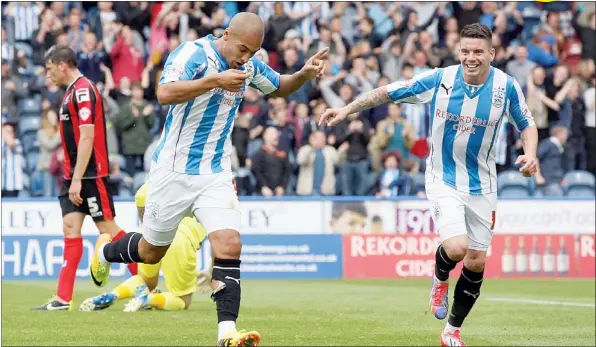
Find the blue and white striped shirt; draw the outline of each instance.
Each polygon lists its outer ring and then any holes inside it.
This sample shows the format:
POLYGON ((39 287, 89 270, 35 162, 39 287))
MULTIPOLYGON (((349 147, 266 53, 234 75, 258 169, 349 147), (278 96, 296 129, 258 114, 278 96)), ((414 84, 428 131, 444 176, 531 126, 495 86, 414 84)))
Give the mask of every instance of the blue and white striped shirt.
MULTIPOLYGON (((250 71, 251 75, 247 80, 241 92, 231 92, 218 87, 188 102, 170 106, 161 137, 152 160, 162 167, 170 167, 172 171, 194 175, 231 172, 231 153, 232 149, 231 134, 236 113, 247 87, 253 87, 268 95, 279 88, 280 75, 254 56, 248 63, 238 69, 250 71)), ((214 43, 214 37, 210 35, 195 41, 184 42, 169 55, 164 67, 164 71, 159 83, 163 84, 181 80, 190 80, 203 78, 229 69, 227 62, 218 52, 214 43)))
POLYGON ((19 191, 24 189, 24 173, 25 161, 23 155, 23 146, 17 138, 15 148, 10 148, 3 140, 1 145, 2 157, 2 191, 19 191))
POLYGON ((479 195, 496 192, 495 142, 504 114, 519 131, 535 124, 526 102, 521 88, 515 79, 498 69, 491 67, 487 81, 473 92, 465 85, 461 64, 432 70, 416 76, 412 80, 395 82, 387 86, 390 98, 397 103, 431 103, 431 151, 427 161, 426 180, 432 182, 437 179, 459 191, 475 195, 479 195))
POLYGON ((33 32, 39 28, 40 21, 39 18, 41 11, 40 7, 36 3, 23 4, 17 2, 8 14, 14 19, 15 33, 14 31, 15 40, 22 41, 30 40, 33 32))

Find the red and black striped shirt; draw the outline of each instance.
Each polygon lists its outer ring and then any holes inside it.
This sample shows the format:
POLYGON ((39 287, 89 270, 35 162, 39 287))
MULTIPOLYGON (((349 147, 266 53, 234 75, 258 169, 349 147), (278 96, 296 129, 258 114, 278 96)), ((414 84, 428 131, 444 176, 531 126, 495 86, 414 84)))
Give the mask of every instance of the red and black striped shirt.
POLYGON ((80 135, 80 127, 87 126, 94 126, 94 141, 91 156, 83 178, 95 178, 108 176, 109 172, 109 166, 107 146, 106 125, 104 114, 103 100, 98 90, 87 78, 80 76, 67 88, 60 110, 60 131, 64 153, 64 179, 71 179, 76 165, 80 135))

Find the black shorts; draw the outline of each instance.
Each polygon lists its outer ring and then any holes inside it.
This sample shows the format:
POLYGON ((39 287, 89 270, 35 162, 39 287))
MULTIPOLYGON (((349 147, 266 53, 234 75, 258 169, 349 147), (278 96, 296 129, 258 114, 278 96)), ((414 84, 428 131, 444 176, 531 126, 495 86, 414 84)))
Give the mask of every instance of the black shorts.
POLYGON ((112 195, 107 188, 107 177, 92 179, 82 179, 81 196, 83 203, 77 207, 69 200, 69 191, 72 180, 63 179, 59 199, 63 217, 68 214, 74 212, 80 212, 91 216, 94 221, 112 220, 115 216, 115 210, 112 195))

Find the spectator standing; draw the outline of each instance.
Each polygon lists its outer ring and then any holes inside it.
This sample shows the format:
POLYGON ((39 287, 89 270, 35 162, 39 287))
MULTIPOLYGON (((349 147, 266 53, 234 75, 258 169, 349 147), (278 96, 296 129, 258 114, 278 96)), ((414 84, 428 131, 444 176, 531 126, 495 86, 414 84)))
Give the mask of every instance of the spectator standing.
POLYGON ((115 44, 109 54, 113 64, 113 70, 112 70, 114 81, 116 88, 119 88, 122 78, 126 77, 132 82, 140 82, 142 78, 142 74, 145 67, 143 58, 141 52, 137 49, 133 43, 133 32, 129 27, 123 26, 115 44))
POLYGON ((536 65, 536 63, 527 59, 528 55, 527 47, 523 46, 519 46, 515 48, 515 54, 514 52, 515 59, 508 62, 506 66, 506 72, 517 80, 522 88, 526 88, 528 76, 529 76, 536 65))
POLYGON ((7 35, 6 30, 2 25, 1 32, 1 55, 2 59, 4 59, 9 63, 7 64, 12 64, 13 59, 14 61, 16 51, 15 46, 13 43, 8 42, 8 38, 7 35))
POLYGON ((51 8, 44 8, 40 15, 40 23, 39 28, 32 33, 32 38, 31 43, 33 50, 33 62, 38 65, 43 65, 45 55, 48 51, 56 42, 58 32, 62 29, 63 25, 51 8))
POLYGON ((257 188, 264 197, 279 196, 284 195, 290 179, 291 169, 287 153, 278 149, 279 139, 279 131, 273 127, 267 127, 263 134, 263 139, 264 143, 261 149, 256 152, 252 158, 252 170, 257 181, 257 188))
POLYGON ((368 180, 369 166, 367 146, 370 138, 368 121, 361 118, 356 118, 352 120, 346 120, 344 124, 334 129, 336 137, 336 143, 340 148, 344 143, 348 145, 346 156, 346 160, 340 171, 342 187, 342 195, 360 195, 358 196, 366 195, 369 187, 368 180))
POLYGON ((587 162, 587 170, 596 176, 596 88, 595 90, 596 80, 593 76, 590 88, 586 89, 583 94, 586 108, 585 119, 586 142, 587 162))
POLYGON ((24 42, 30 44, 33 32, 39 28, 39 16, 42 10, 42 9, 38 3, 28 2, 18 2, 9 2, 3 13, 12 20, 14 24, 14 37, 16 41, 24 42))
POLYGON ((572 21, 573 28, 580 39, 582 44, 582 53, 581 55, 582 59, 592 59, 596 61, 596 40, 594 39, 596 36, 596 12, 591 12, 588 17, 588 21, 587 25, 582 25, 579 21, 579 17, 582 11, 575 11, 572 21))
POLYGON ((537 186, 536 190, 539 195, 550 197, 563 196, 563 190, 561 184, 564 175, 563 164, 563 157, 564 149, 568 136, 568 130, 563 126, 554 126, 551 130, 551 137, 547 139, 542 140, 539 144, 537 152, 537 157, 539 161, 539 168, 535 177, 537 186))
POLYGON ((143 157, 146 150, 152 141, 151 130, 154 124, 155 120, 153 105, 143 99, 143 89, 139 83, 132 83, 130 102, 121 109, 120 115, 116 120, 116 126, 122 138, 122 153, 127 157, 126 170, 132 177, 137 172, 145 170, 143 157))
POLYGON ((296 191, 297 195, 336 195, 336 181, 335 172, 336 168, 342 165, 345 160, 346 154, 349 144, 347 143, 342 144, 337 151, 333 146, 326 145, 326 140, 325 133, 321 131, 315 131, 310 135, 309 144, 302 146, 297 155, 297 160, 299 167, 299 171, 296 191))
POLYGON ((50 170, 51 157, 56 150, 61 144, 61 139, 59 131, 59 123, 57 114, 55 110, 49 109, 42 114, 41 121, 41 126, 37 133, 37 137, 40 147, 40 153, 37 164, 36 170, 42 173, 44 185, 44 196, 48 197, 57 196, 57 183, 55 177, 51 175, 50 170))
POLYGON ((104 66, 110 65, 107 53, 97 48, 97 40, 96 35, 92 32, 88 32, 84 34, 84 41, 80 51, 77 54, 78 67, 81 72, 86 77, 96 84, 102 81, 104 75, 102 70, 104 66))
POLYGON ((569 83, 570 83, 569 91, 567 95, 571 110, 570 131, 568 140, 565 147, 564 166, 565 171, 580 170, 586 170, 586 159, 587 155, 586 150, 585 129, 586 119, 585 121, 586 108, 584 99, 580 92, 580 86, 578 81, 574 78, 572 78, 569 83))
POLYGON ((1 102, 3 113, 6 113, 8 122, 14 124, 18 123, 17 104, 18 99, 25 97, 27 92, 20 78, 10 70, 10 66, 6 60, 2 59, 1 64, 1 102))
POLYGON ((7 123, 2 125, 2 143, 1 147, 2 153, 2 197, 17 197, 20 191, 24 189, 24 175, 25 161, 23 155, 23 147, 19 139, 16 138, 14 128, 12 125, 7 123))

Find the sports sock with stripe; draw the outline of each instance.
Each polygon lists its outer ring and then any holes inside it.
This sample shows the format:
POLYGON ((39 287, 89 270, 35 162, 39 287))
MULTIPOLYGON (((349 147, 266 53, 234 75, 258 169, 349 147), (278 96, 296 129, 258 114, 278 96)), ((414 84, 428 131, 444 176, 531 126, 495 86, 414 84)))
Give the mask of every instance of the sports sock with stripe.
MULTIPOLYGON (((135 263, 131 263, 127 264, 127 267, 131 275, 135 276, 138 272, 138 266, 136 262, 135 263)), ((112 238, 112 242, 118 241, 120 239, 126 235, 126 232, 123 230, 122 229, 119 233, 112 238)))

